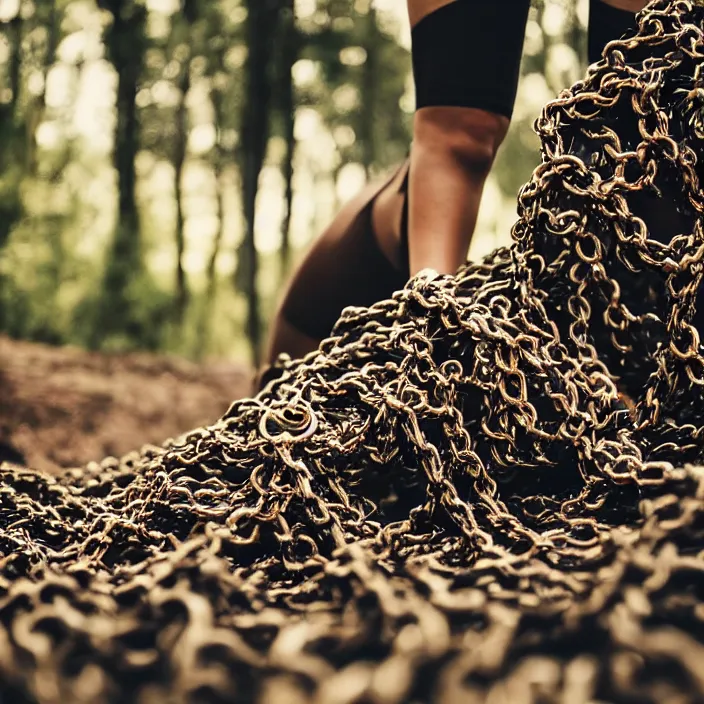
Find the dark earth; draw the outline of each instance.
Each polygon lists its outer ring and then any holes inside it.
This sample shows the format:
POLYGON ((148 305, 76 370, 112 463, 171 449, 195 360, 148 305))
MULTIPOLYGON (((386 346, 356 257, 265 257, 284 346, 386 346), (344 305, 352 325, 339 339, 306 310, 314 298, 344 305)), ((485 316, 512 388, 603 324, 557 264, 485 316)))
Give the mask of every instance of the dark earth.
POLYGON ((200 365, 179 358, 146 354, 101 354, 68 347, 61 348, 16 341, 0 335, 0 460, 26 464, 34 469, 55 472, 61 468, 81 466, 108 456, 120 456, 149 444, 157 444, 220 418, 232 401, 247 395, 251 387, 251 372, 243 365, 213 362, 200 365))

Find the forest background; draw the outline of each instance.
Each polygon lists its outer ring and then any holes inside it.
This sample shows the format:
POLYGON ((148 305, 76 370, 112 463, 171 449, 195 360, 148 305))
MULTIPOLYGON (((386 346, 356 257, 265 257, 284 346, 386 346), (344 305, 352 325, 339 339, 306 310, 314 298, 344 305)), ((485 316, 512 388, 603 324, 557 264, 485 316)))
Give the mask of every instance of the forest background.
MULTIPOLYGON (((414 101, 405 0, 0 0, 0 333, 19 339, 112 352, 150 350, 198 360, 222 359, 254 362, 285 280, 311 241, 366 181, 400 163, 409 149, 414 101)), ((475 259, 508 242, 518 191, 540 159, 532 126, 544 103, 580 77, 584 70, 588 0, 534 0, 527 31, 521 81, 512 128, 488 182, 470 258, 475 259)), ((483 66, 466 66, 461 71, 483 70, 483 66)))

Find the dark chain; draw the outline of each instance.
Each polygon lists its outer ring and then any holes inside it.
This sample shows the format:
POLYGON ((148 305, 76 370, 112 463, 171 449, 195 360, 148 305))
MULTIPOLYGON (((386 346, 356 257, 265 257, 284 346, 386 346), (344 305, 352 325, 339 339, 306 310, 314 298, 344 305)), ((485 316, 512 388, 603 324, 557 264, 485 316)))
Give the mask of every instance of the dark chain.
POLYGON ((704 357, 700 343, 704 249, 704 191, 700 185, 704 152, 704 6, 691 0, 657 0, 642 14, 636 38, 611 43, 585 79, 547 106, 538 122, 543 161, 521 193, 513 245, 452 277, 419 276, 393 298, 368 309, 347 309, 321 351, 301 362, 282 362, 280 375, 258 398, 236 402, 222 420, 171 444, 68 473, 57 479, 4 466, 0 494, 0 692, 4 701, 54 703, 258 702, 269 704, 543 703, 691 703, 704 701, 704 552, 704 357))

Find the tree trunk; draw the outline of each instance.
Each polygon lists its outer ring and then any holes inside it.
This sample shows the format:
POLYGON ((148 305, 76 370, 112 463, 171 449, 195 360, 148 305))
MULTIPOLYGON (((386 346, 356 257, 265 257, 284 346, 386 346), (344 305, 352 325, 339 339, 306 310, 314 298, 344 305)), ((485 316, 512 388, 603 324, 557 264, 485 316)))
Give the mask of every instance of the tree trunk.
MULTIPOLYGON (((224 230, 224 195, 222 181, 223 151, 219 142, 215 147, 214 161, 213 166, 215 176, 217 193, 217 215, 218 225, 206 271, 206 288, 203 300, 202 312, 198 321, 198 330, 196 336, 196 358, 201 359, 209 345, 212 314, 217 285, 217 261, 220 253, 224 230)), ((216 133, 221 136, 224 120, 221 95, 217 91, 213 91, 211 97, 214 109, 216 133)))
POLYGON ((177 213, 176 230, 175 234, 177 247, 176 292, 174 304, 174 320, 179 326, 183 323, 187 306, 190 298, 184 265, 185 245, 185 218, 183 204, 183 175, 186 158, 189 132, 189 122, 187 100, 191 86, 192 34, 192 28, 198 17, 198 4, 196 0, 181 0, 181 12, 179 18, 174 18, 175 28, 182 30, 174 32, 175 40, 174 49, 178 49, 184 42, 188 45, 188 56, 184 58, 178 84, 180 95, 176 118, 176 134, 174 159, 175 195, 177 213))
POLYGON ((362 118, 361 125, 362 129, 363 161, 367 179, 371 177, 372 168, 376 161, 377 155, 375 132, 376 101, 379 64, 377 52, 377 17, 375 8, 371 5, 366 16, 367 26, 366 35, 368 39, 366 43, 367 56, 363 71, 362 84, 362 92, 364 105, 360 108, 362 112, 362 118))
POLYGON ((27 116, 26 127, 26 137, 27 149, 26 160, 27 170, 30 175, 36 175, 38 166, 37 159, 38 148, 37 143, 37 132, 42 123, 46 109, 46 86, 49 73, 55 62, 60 32, 59 12, 57 6, 57 0, 51 0, 50 4, 44 7, 46 13, 44 22, 48 30, 47 45, 43 63, 43 85, 41 93, 35 98, 27 116))
POLYGON ((290 258, 290 231, 292 214, 294 161, 296 145, 294 129, 295 125, 295 89, 292 72, 293 67, 297 59, 299 51, 299 39, 295 22, 294 0, 285 0, 285 7, 281 15, 281 43, 280 90, 281 112, 283 119, 286 148, 282 170, 285 182, 285 197, 286 209, 282 227, 282 237, 280 253, 282 271, 286 271, 290 258))
POLYGON ((209 344, 210 336, 210 327, 212 320, 212 311, 214 303, 217 284, 216 265, 221 250, 224 228, 222 203, 224 196, 222 185, 222 174, 218 164, 216 168, 217 197, 218 209, 218 228, 216 232, 206 272, 207 279, 206 290, 204 295, 202 312, 198 322, 198 332, 196 336, 196 358, 201 359, 209 344))
POLYGON ((113 18, 113 25, 108 31, 107 42, 108 54, 118 76, 115 139, 113 162, 118 176, 118 221, 110 251, 107 260, 99 310, 91 341, 93 346, 97 345, 104 334, 125 333, 139 336, 142 332, 133 326, 132 306, 128 289, 141 267, 141 238, 136 196, 136 176, 135 161, 140 142, 140 123, 135 101, 146 47, 145 29, 147 12, 143 6, 123 0, 101 0, 98 5, 110 11, 113 18))
POLYGON ((8 24, 8 32, 10 45, 9 74, 9 82, 11 93, 10 109, 14 118, 17 118, 19 105, 21 82, 22 50, 22 19, 19 12, 8 24))
POLYGON ((185 240, 184 234, 185 218, 183 204, 183 192, 182 185, 188 135, 188 112, 186 103, 187 95, 190 89, 190 59, 184 64, 179 82, 179 88, 181 96, 177 112, 177 134, 174 161, 174 179, 176 206, 177 213, 176 226, 177 261, 176 276, 176 294, 174 306, 174 317, 177 324, 182 325, 189 296, 184 266, 185 240))
MULTIPOLYGON (((17 139, 20 126, 20 96, 22 53, 22 20, 19 13, 5 25, 5 33, 9 46, 9 53, 7 69, 9 86, 11 93, 10 101, 5 105, 0 104, 0 163, 5 171, 10 173, 9 182, 0 200, 0 257, 8 242, 13 228, 22 217, 23 213, 20 191, 22 177, 15 168, 22 160, 20 144, 17 139)), ((0 268, 0 329, 6 329, 7 321, 4 308, 5 296, 5 277, 0 268)))
POLYGON ((276 31, 278 11, 282 0, 249 0, 246 30, 246 41, 249 52, 245 67, 246 95, 242 125, 242 188, 245 225, 245 238, 239 249, 237 278, 248 300, 246 331, 250 344, 253 362, 258 365, 260 356, 261 330, 257 284, 258 260, 255 242, 255 211, 259 177, 264 161, 270 130, 270 118, 271 98, 270 79, 272 72, 273 45, 272 38, 276 31))
POLYGON ((135 161, 139 145, 139 120, 135 101, 139 79, 142 67, 142 52, 130 42, 132 36, 143 33, 145 12, 137 10, 132 18, 124 21, 118 13, 115 17, 114 33, 111 49, 111 55, 119 77, 117 96, 117 119, 114 162, 118 174, 119 194, 119 212, 121 221, 129 227, 129 249, 135 253, 139 250, 138 224, 136 194, 136 178, 135 161))

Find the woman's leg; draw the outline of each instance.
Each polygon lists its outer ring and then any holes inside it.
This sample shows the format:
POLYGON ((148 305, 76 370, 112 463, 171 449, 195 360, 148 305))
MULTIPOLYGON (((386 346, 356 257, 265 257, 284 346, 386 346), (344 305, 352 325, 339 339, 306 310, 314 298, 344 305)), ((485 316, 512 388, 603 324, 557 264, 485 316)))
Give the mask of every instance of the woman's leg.
MULTIPOLYGON (((401 214, 405 204, 398 179, 382 187, 371 187, 342 212, 310 251, 293 278, 274 323, 268 357, 270 363, 282 351, 296 356, 313 349, 327 335, 342 309, 349 305, 368 305, 391 295, 421 268, 431 267, 441 272, 454 271, 464 262, 476 219, 481 192, 498 146, 506 133, 514 102, 529 0, 509 0, 509 21, 505 10, 496 11, 498 3, 481 0, 413 0, 409 4, 414 30, 414 71, 420 94, 431 100, 416 118, 410 182, 411 224, 408 243, 400 230, 401 214), (490 76, 478 78, 487 63, 494 67, 490 76), (458 96, 471 107, 458 109, 454 104, 458 96), (432 101, 447 98, 451 101, 448 106, 435 106, 432 101), (480 43, 467 56, 465 46, 480 43), (452 231, 453 239, 442 236, 445 231, 452 231), (452 157, 437 160, 438 152, 452 157), (465 30, 457 32, 458 18, 465 30), (486 37, 494 32, 496 41, 486 37), (442 36, 450 29, 452 37, 442 36)), ((398 175, 405 182, 406 172, 398 175)))
POLYGON ((479 0, 408 0, 412 31, 412 51, 417 100, 409 186, 409 225, 408 240, 410 273, 414 275, 425 268, 452 275, 465 261, 475 227, 484 186, 498 150, 506 135, 514 107, 530 0, 504 0, 498 3, 479 0))
MULTIPOLYGON (((408 242, 411 276, 428 267, 442 273, 453 273, 465 262, 476 224, 483 188, 499 148, 508 130, 516 93, 524 34, 529 5, 525 0, 505 0, 501 2, 486 2, 482 0, 408 0, 413 36, 413 53, 418 102, 414 128, 414 145, 411 158, 408 242)), ((599 59, 605 45, 636 27, 634 14, 645 6, 646 0, 592 0, 589 42, 590 63, 599 59)))
MULTIPOLYGON (((271 364, 281 352, 298 358, 315 349, 331 329, 344 306, 368 304, 387 297, 403 285, 408 274, 430 267, 442 273, 453 273, 465 260, 474 229, 484 183, 506 131, 513 104, 518 59, 505 57, 498 72, 502 74, 503 96, 485 98, 497 78, 493 76, 473 87, 466 70, 455 69, 447 74, 461 78, 463 86, 449 86, 449 102, 457 102, 455 90, 466 95, 467 83, 474 102, 478 99, 491 103, 491 109, 459 106, 421 106, 416 116, 415 132, 423 138, 414 144, 412 174, 409 179, 411 232, 401 233, 401 213, 406 204, 406 189, 402 187, 407 174, 408 164, 392 180, 368 187, 334 219, 334 221, 312 248, 291 281, 273 324, 267 359, 271 364), (438 142, 442 142, 444 158, 438 158, 438 142), (408 235, 410 255, 404 245, 408 235)), ((592 0, 589 43, 590 62, 597 60, 606 44, 635 26, 634 13, 646 4, 644 0, 592 0)), ((416 40, 419 23, 452 4, 489 8, 504 4, 480 0, 408 0, 416 40)), ((417 81, 423 82, 435 59, 424 55, 440 44, 432 37, 442 30, 443 18, 439 27, 425 24, 414 59, 417 81)), ((522 41, 523 12, 528 8, 522 0, 513 9, 514 30, 507 43, 522 41)), ((483 52, 487 42, 485 36, 478 45, 483 52)), ((468 7, 445 10, 467 12, 468 7)), ((482 25, 475 22, 476 31, 481 32, 482 25)))
POLYGON ((390 177, 370 185, 345 206, 311 248, 292 278, 274 320, 266 359, 271 364, 281 352, 298 358, 315 349, 330 332, 343 309, 348 306, 367 306, 391 296, 393 292, 404 286, 408 278, 407 265, 400 253, 400 226, 403 203, 401 192, 406 168, 405 164, 390 177), (377 235, 383 233, 383 245, 377 235))
POLYGON ((409 184, 409 222, 408 241, 410 274, 414 275, 424 269, 432 269, 441 274, 454 274, 465 261, 475 229, 484 187, 499 148, 508 130, 510 120, 509 116, 472 108, 446 107, 427 107, 416 112, 409 184))

